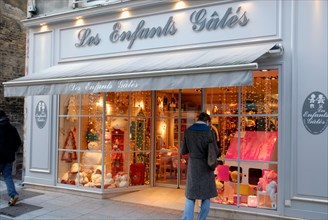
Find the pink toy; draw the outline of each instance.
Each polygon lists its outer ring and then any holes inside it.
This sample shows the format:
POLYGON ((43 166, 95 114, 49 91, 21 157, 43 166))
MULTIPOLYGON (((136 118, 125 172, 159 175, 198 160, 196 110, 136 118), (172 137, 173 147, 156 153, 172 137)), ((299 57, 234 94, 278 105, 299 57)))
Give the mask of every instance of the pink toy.
POLYGON ((275 170, 265 171, 263 177, 259 179, 258 186, 258 190, 261 191, 266 191, 266 192, 270 197, 271 201, 275 201, 276 194, 277 190, 277 175, 275 171, 273 171, 275 170))

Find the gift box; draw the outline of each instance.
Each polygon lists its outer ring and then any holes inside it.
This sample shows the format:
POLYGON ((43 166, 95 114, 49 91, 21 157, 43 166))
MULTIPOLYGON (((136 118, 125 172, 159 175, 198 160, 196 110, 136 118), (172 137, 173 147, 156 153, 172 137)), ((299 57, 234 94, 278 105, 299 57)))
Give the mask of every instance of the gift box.
POLYGON ((248 196, 248 200, 247 203, 249 207, 257 207, 257 196, 248 196))
MULTIPOLYGON (((239 195, 240 204, 241 203, 247 203, 248 197, 243 195, 239 195)), ((234 195, 233 196, 233 203, 236 204, 237 204, 237 200, 238 196, 236 194, 234 195)))

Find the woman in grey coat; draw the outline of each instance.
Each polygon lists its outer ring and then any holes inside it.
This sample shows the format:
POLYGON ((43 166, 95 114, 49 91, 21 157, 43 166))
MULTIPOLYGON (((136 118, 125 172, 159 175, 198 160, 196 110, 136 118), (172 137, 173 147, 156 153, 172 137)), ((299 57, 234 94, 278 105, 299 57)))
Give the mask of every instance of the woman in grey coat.
POLYGON ((191 126, 185 131, 183 143, 179 153, 184 154, 189 154, 186 189, 185 193, 186 201, 184 212, 182 218, 183 219, 193 220, 194 214, 195 199, 202 200, 201 208, 198 217, 199 220, 207 219, 206 218, 209 212, 210 204, 210 198, 217 196, 217 192, 215 182, 215 178, 213 170, 209 167, 207 159, 208 157, 208 149, 209 143, 213 143, 214 148, 212 152, 218 155, 219 151, 216 142, 215 133, 211 130, 210 123, 210 116, 203 112, 198 116, 198 121, 191 126))

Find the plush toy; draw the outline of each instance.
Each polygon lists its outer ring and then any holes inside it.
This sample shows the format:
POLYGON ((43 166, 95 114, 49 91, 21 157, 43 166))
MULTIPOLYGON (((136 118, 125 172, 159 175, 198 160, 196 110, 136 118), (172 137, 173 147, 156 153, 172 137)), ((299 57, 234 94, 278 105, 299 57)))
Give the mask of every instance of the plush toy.
POLYGON ((125 187, 129 185, 128 180, 128 176, 129 175, 125 174, 121 176, 121 181, 120 179, 119 187, 125 187))
MULTIPOLYGON (((85 185, 85 186, 90 187, 95 187, 99 188, 101 187, 102 179, 102 170, 101 166, 97 166, 97 167, 94 172, 91 176, 91 181, 86 184, 85 185)), ((107 173, 105 176, 104 184, 104 188, 107 188, 112 186, 114 182, 113 178, 111 173, 107 173)))
POLYGON ((237 183, 238 181, 238 175, 240 178, 240 183, 241 181, 242 175, 240 172, 239 174, 237 170, 234 171, 230 172, 229 171, 230 175, 232 182, 233 182, 237 183))
POLYGON ((76 176, 75 183, 77 184, 79 183, 80 185, 84 185, 89 182, 89 180, 86 173, 85 172, 81 172, 76 176))
POLYGON ((222 202, 223 200, 224 202, 223 192, 224 194, 224 185, 221 181, 217 180, 214 182, 216 182, 216 186, 218 193, 218 199, 217 197, 218 201, 222 202))
POLYGON ((121 172, 119 172, 119 174, 118 172, 114 178, 114 183, 115 187, 124 187, 129 185, 128 176, 128 174, 121 172))
POLYGON ((276 197, 277 185, 276 181, 272 180, 268 185, 267 183, 266 190, 269 195, 272 202, 276 201, 276 197))
POLYGON ((119 173, 115 175, 114 179, 114 183, 116 187, 119 187, 121 180, 121 174, 119 173))
POLYGON ((259 179, 258 185, 256 186, 258 186, 258 190, 261 191, 267 191, 267 189, 266 189, 268 184, 272 181, 277 182, 277 175, 275 171, 273 170, 269 170, 271 171, 265 171, 263 177, 259 179))
POLYGON ((95 169, 96 171, 97 166, 101 165, 102 157, 101 148, 102 147, 98 145, 98 142, 92 141, 88 143, 88 148, 91 152, 88 151, 83 153, 81 161, 82 167, 85 172, 90 173, 94 173, 95 169))
POLYGON ((261 191, 266 191, 266 192, 269 196, 272 202, 275 203, 276 199, 277 185, 277 175, 275 171, 274 170, 270 170, 265 172, 262 178, 259 179, 258 186, 258 190, 261 191))
POLYGON ((104 188, 107 188, 111 186, 114 182, 113 177, 112 179, 112 174, 111 173, 107 173, 104 183, 104 188))
POLYGON ((92 174, 91 179, 94 185, 95 186, 99 188, 101 187, 102 175, 102 170, 101 166, 97 166, 97 167, 94 173, 92 174))
POLYGON ((78 163, 74 163, 70 166, 72 167, 63 175, 61 179, 61 183, 68 184, 76 185, 74 184, 76 184, 76 180, 75 182, 78 172, 78 167, 79 169, 78 163))

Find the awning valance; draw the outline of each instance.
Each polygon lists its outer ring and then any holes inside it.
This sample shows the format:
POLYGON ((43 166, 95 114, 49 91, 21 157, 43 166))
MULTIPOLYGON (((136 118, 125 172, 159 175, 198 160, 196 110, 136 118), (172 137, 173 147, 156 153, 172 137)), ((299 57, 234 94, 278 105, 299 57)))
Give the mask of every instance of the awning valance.
POLYGON ((177 51, 170 52, 108 58, 104 59, 78 61, 74 62, 63 62, 38 72, 19 78, 4 83, 5 96, 17 96, 88 93, 116 91, 132 91, 195 88, 207 88, 225 86, 252 85, 252 70, 257 69, 257 63, 251 63, 270 50, 276 44, 272 43, 267 43, 224 47, 177 51))

